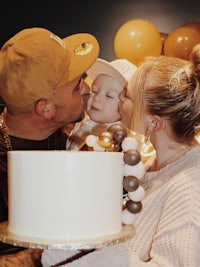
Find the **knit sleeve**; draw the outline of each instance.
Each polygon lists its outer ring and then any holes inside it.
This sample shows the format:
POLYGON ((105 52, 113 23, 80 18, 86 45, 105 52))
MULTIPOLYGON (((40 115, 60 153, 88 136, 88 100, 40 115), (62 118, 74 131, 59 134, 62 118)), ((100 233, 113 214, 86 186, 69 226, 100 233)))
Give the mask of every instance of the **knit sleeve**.
POLYGON ((153 241, 151 250, 149 260, 145 262, 140 259, 136 253, 130 252, 131 261, 130 266, 133 267, 190 267, 188 266, 195 267, 200 267, 200 258, 199 254, 200 248, 199 244, 200 236, 200 230, 193 224, 187 223, 183 225, 178 229, 175 228, 171 231, 167 232, 161 236, 160 236, 153 241))

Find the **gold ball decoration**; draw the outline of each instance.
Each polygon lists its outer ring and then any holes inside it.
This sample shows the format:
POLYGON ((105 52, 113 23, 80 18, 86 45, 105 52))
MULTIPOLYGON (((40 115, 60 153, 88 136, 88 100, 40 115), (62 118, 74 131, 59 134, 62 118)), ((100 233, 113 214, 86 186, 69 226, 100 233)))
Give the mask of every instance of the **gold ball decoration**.
POLYGON ((100 134, 98 140, 98 144, 103 147, 106 148, 108 148, 112 146, 113 142, 113 134, 110 132, 104 132, 100 134))

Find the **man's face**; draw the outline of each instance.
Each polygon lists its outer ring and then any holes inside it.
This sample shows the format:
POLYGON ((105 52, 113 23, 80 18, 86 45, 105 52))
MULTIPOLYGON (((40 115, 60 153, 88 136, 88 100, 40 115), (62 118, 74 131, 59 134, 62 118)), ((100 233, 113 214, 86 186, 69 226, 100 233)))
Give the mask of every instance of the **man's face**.
POLYGON ((87 101, 89 94, 89 86, 85 83, 81 77, 79 77, 60 88, 56 89, 56 92, 53 99, 56 109, 56 114, 55 119, 56 121, 64 124, 68 123, 82 120, 84 116, 84 109, 86 104, 85 102, 87 101))

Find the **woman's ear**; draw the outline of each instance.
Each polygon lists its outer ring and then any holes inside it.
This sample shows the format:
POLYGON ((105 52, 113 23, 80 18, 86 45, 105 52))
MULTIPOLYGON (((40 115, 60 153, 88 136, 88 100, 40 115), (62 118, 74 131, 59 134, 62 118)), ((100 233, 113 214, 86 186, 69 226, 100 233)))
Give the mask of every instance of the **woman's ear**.
POLYGON ((148 129, 150 133, 153 133, 164 128, 164 122, 162 118, 160 116, 154 115, 155 116, 151 116, 148 123, 148 129))
POLYGON ((50 100, 46 99, 42 99, 38 100, 35 106, 36 114, 40 117, 46 119, 51 119, 55 116, 56 112, 55 106, 50 100))

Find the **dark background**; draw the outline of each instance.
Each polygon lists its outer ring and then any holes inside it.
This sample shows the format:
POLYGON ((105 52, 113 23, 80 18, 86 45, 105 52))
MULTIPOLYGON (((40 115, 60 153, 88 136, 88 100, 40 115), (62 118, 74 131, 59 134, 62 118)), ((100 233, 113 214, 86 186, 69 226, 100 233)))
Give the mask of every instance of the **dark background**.
POLYGON ((153 23, 158 28, 159 32, 168 33, 174 29, 186 23, 193 22, 200 22, 200 4, 199 0, 185 2, 173 0, 113 0, 95 0, 91 1, 83 0, 62 0, 52 1, 40 0, 30 1, 4 1, 1 6, 0 25, 0 47, 8 39, 23 28, 34 27, 43 27, 49 29, 62 38, 70 34, 81 32, 87 32, 96 36, 100 44, 100 57, 112 61, 115 57, 113 46, 114 37, 119 27, 129 20, 138 19, 144 19, 153 23))

